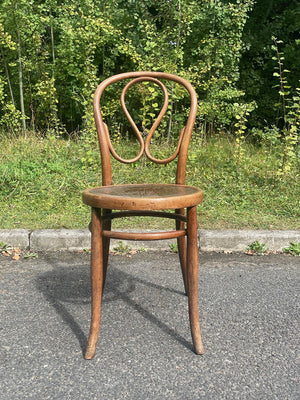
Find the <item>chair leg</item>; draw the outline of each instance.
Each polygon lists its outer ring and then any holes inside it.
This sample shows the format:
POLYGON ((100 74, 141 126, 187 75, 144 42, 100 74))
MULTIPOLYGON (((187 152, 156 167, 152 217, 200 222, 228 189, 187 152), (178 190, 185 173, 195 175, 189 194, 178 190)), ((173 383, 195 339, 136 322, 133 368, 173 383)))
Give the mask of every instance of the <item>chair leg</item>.
POLYGON ((103 238, 103 290, 104 290, 106 278, 107 272, 108 263, 109 253, 110 242, 110 238, 103 238))
MULTIPOLYGON (((187 259, 186 246, 187 246, 185 237, 179 237, 178 239, 177 237, 177 242, 179 257, 182 274, 184 285, 185 290, 185 294, 188 295, 188 288, 187 267, 187 259)), ((176 228, 177 230, 181 229, 180 230, 185 228, 185 225, 183 221, 180 221, 176 220, 176 228)), ((184 214, 184 209, 179 209, 181 210, 176 210, 176 213, 184 214)))
POLYGON ((90 330, 87 348, 85 355, 85 359, 90 359, 94 356, 100 328, 101 305, 103 290, 103 250, 101 232, 102 234, 101 219, 101 210, 92 208, 92 219, 91 223, 92 227, 91 254, 91 289, 92 293, 91 318, 90 330))
POLYGON ((185 294, 188 295, 188 285, 187 268, 187 264, 186 259, 187 261, 186 242, 186 238, 184 237, 179 237, 181 238, 177 238, 178 251, 183 280, 184 284, 185 294))
MULTIPOLYGON (((102 238, 103 248, 103 291, 105 285, 107 270, 109 254, 110 240, 110 238, 104 237, 102 238)), ((102 222, 103 228, 101 229, 109 231, 111 230, 111 220, 109 219, 104 219, 103 224, 102 222)), ((109 214, 111 214, 111 210, 102 210, 102 215, 109 214)))
POLYGON ((187 209, 187 263, 188 275, 188 297, 189 313, 191 332, 194 347, 196 354, 204 354, 204 349, 201 336, 200 327, 199 316, 198 293, 198 257, 197 234, 197 210, 196 206, 187 209))

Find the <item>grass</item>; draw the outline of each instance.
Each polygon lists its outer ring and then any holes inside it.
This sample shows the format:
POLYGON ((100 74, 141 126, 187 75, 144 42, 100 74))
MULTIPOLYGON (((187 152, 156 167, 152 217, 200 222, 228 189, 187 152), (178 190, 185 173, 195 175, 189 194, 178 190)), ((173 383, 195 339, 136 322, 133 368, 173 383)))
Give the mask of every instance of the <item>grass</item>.
MULTIPOLYGON (((89 222, 91 210, 81 202, 81 192, 86 188, 101 184, 101 172, 99 152, 96 145, 91 150, 87 143, 79 140, 75 141, 49 137, 44 139, 31 135, 27 139, 1 137, 0 142, 0 228, 26 228, 30 229, 51 228, 86 228, 89 222)), ((300 172, 297 165, 289 176, 279 178, 276 173, 278 162, 278 155, 275 149, 255 146, 246 142, 244 148, 245 154, 238 164, 234 157, 234 145, 230 137, 220 136, 204 140, 197 139, 192 143, 188 166, 187 183, 201 187, 204 192, 204 201, 198 210, 200 227, 207 229, 300 229, 300 172)), ((141 164, 116 166, 114 179, 116 183, 133 182, 173 182, 174 170, 173 166, 155 166, 150 170, 148 160, 144 159, 141 164)), ((119 146, 119 152, 134 153, 134 147, 129 141, 119 146)), ((138 221, 140 228, 149 227, 149 219, 143 219, 138 221)), ((125 223, 127 227, 135 227, 137 220, 128 218, 125 223)), ((159 225, 152 225, 152 229, 168 227, 164 219, 159 225)), ((154 151, 161 153, 164 147, 168 153, 168 146, 156 147, 154 151)))

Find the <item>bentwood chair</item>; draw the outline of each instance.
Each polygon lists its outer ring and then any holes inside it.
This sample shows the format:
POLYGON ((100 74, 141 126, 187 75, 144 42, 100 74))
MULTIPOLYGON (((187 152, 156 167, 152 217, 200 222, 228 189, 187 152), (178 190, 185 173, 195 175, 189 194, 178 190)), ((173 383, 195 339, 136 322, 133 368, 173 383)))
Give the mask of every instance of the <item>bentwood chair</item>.
POLYGON ((200 331, 198 301, 198 257, 197 234, 197 205, 202 202, 203 195, 202 191, 195 187, 185 185, 186 166, 189 144, 196 117, 197 101, 195 90, 185 79, 171 74, 159 72, 130 72, 113 76, 103 81, 96 90, 94 98, 94 113, 100 147, 102 166, 102 186, 85 190, 83 194, 83 202, 91 208, 91 270, 92 312, 89 338, 85 358, 90 359, 94 356, 99 333, 100 325, 101 304, 105 281, 108 259, 110 238, 125 240, 152 240, 177 238, 179 256, 185 289, 188 299, 190 325, 194 349, 197 354, 203 354, 204 350, 200 331), (168 107, 168 92, 166 88, 167 82, 181 85, 189 96, 189 109, 185 126, 181 130, 176 150, 170 157, 163 159, 157 159, 150 153, 151 140, 168 107), (103 93, 109 85, 118 83, 119 86, 121 80, 124 85, 120 99, 123 110, 137 138, 140 148, 138 155, 131 159, 124 159, 117 154, 113 146, 107 124, 103 122, 100 101, 103 93), (111 156, 120 162, 125 164, 136 163, 144 155, 152 162, 158 164, 166 164, 176 159, 177 163, 176 183, 170 184, 130 184, 114 185, 112 179, 111 156), (156 120, 147 134, 141 133, 127 109, 125 102, 125 95, 129 88, 135 85, 141 85, 142 81, 160 88, 164 96, 163 106, 156 120), (161 218, 170 218, 176 221, 175 230, 156 232, 143 232, 137 233, 111 230, 111 223, 113 219, 129 216, 149 216, 161 218))

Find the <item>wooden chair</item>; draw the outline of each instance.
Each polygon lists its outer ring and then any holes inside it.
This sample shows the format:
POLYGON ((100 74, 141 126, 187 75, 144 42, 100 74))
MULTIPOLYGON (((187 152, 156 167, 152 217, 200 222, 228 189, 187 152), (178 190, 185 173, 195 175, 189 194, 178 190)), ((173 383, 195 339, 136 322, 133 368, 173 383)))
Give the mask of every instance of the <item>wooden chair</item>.
POLYGON ((179 256, 185 289, 188 299, 190 325, 194 349, 197 354, 203 354, 204 350, 201 337, 199 321, 198 296, 198 257, 197 234, 197 218, 196 207, 202 201, 203 195, 202 191, 195 187, 185 185, 185 176, 188 148, 196 116, 197 104, 197 97, 194 89, 185 79, 171 74, 159 72, 130 72, 113 76, 103 81, 96 90, 94 98, 94 113, 100 146, 102 165, 102 186, 85 190, 83 194, 83 202, 92 209, 91 224, 91 266, 92 314, 89 338, 85 358, 90 359, 94 356, 100 328, 101 303, 105 281, 108 259, 110 238, 125 240, 151 240, 177 238, 179 256), (165 85, 161 80, 166 81, 172 81, 183 86, 189 94, 190 100, 190 108, 186 124, 181 131, 177 147, 173 155, 166 159, 157 159, 151 155, 150 149, 151 139, 168 107, 168 92, 165 85), (131 160, 121 158, 116 152, 110 139, 107 125, 103 122, 100 104, 100 99, 107 86, 126 79, 121 96, 121 104, 124 112, 138 139, 140 146, 139 154, 131 160), (177 158, 176 184, 131 184, 113 185, 112 181, 111 160, 111 155, 122 163, 133 163, 138 161, 144 153, 148 159, 157 164, 166 164, 177 158), (147 81, 160 88, 164 95, 164 103, 162 109, 152 127, 144 139, 128 111, 125 104, 125 94, 132 85, 147 81), (111 231, 111 223, 112 219, 129 216, 149 216, 163 218, 170 218, 176 220, 176 229, 169 231, 140 233, 111 231))

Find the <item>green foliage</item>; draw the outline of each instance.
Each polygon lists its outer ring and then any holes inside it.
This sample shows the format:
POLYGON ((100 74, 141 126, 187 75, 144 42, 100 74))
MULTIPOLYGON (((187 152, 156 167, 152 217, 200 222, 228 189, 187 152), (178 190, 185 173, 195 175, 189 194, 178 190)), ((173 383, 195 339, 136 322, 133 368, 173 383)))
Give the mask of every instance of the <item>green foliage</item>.
MULTIPOLYGON (((82 128, 89 129, 93 123, 92 112, 92 94, 99 81, 99 77, 106 73, 107 65, 112 65, 120 54, 125 54, 129 60, 134 59, 136 52, 131 45, 130 41, 122 35, 122 31, 114 25, 111 10, 114 4, 104 7, 101 1, 82 0, 75 2, 71 0, 65 0, 59 3, 55 0, 48 0, 42 3, 35 1, 28 2, 24 0, 4 0, 0 5, 0 77, 4 76, 4 87, 6 95, 10 94, 12 104, 22 112, 22 116, 26 119, 31 130, 46 130, 51 129, 57 133, 61 133, 64 127, 69 132, 82 128), (106 60, 105 51, 108 47, 112 53, 106 60)), ((0 119, 4 125, 6 121, 1 118, 5 113, 1 109, 1 94, 0 96, 0 119)), ((108 73, 114 70, 111 68, 108 73)))
POLYGON ((249 104, 240 105, 236 103, 234 105, 236 108, 236 115, 235 117, 237 121, 234 126, 236 127, 235 134, 235 149, 234 156, 236 163, 237 168, 237 172, 239 171, 239 167, 242 161, 244 154, 243 141, 244 143, 245 138, 246 126, 249 114, 253 110, 254 106, 253 107, 249 104))
POLYGON ((171 252, 174 253, 178 253, 178 247, 177 243, 170 243, 168 244, 171 252))
POLYGON ((254 138, 256 143, 264 145, 266 148, 270 148, 278 146, 281 144, 280 137, 281 139, 280 129, 274 125, 270 127, 267 127, 267 126, 262 129, 252 128, 251 133, 252 137, 254 138))
POLYGON ((99 184, 100 178, 96 171, 99 158, 98 149, 94 150, 94 174, 91 167, 88 171, 85 163, 81 161, 85 150, 74 142, 57 139, 53 136, 42 139, 29 134, 27 139, 2 139, 0 155, 0 174, 1 186, 0 197, 1 207, 0 226, 5 227, 10 219, 11 227, 16 228, 22 226, 35 227, 41 224, 45 226, 70 227, 78 220, 78 214, 84 214, 88 217, 89 211, 85 210, 80 198, 80 193, 83 188, 99 184), (70 200, 73 204, 70 208, 75 216, 73 222, 66 214, 70 200), (72 199, 76 199, 74 204, 72 199))
POLYGON ((218 138, 210 138, 205 144, 199 145, 195 140, 191 146, 192 150, 189 155, 187 178, 189 183, 202 188, 205 194, 204 201, 200 208, 201 212, 201 219, 208 221, 208 225, 212 225, 217 228, 226 227, 239 227, 237 222, 243 220, 243 227, 245 228, 276 229, 278 218, 282 221, 281 230, 285 225, 284 218, 293 219, 295 223, 294 229, 299 229, 300 223, 300 205, 299 201, 300 195, 299 179, 300 175, 299 168, 295 168, 292 175, 288 177, 278 177, 276 167, 281 157, 281 153, 275 148, 271 149, 262 145, 258 147, 245 140, 243 144, 244 155, 237 169, 237 165, 234 156, 236 147, 235 142, 229 135, 218 138), (224 215, 225 210, 231 216, 227 219, 224 215))
MULTIPOLYGON (((276 168, 281 157, 276 146, 271 148, 264 145, 256 146, 246 140, 243 144, 244 154, 239 166, 238 180, 236 162, 234 158, 235 148, 235 140, 229 135, 209 138, 203 136, 202 142, 197 136, 191 144, 187 169, 187 183, 202 188, 204 192, 204 201, 198 209, 199 223, 202 228, 217 229, 300 229, 300 169, 294 169, 293 175, 277 177, 276 168)), ((90 210, 82 203, 81 192, 88 187, 101 185, 101 171, 99 151, 97 145, 84 147, 81 140, 63 140, 52 135, 42 139, 29 133, 27 138, 13 138, 7 139, 4 135, 0 136, 0 228, 86 228, 90 220, 90 210), (85 161, 87 148, 90 152, 90 161, 85 161)), ((116 161, 113 179, 115 183, 136 182, 174 182, 175 170, 173 164, 162 166, 156 165, 151 167, 146 158, 141 163, 120 166, 116 161)), ((130 157, 134 152, 133 141, 124 139, 115 145, 117 152, 130 157)), ((126 218, 125 225, 133 229, 138 225, 144 228, 149 226, 147 219, 126 218)), ((174 222, 161 220, 152 229, 173 228, 174 222)), ((169 145, 154 145, 153 152, 167 150, 169 145)))
POLYGON ((22 257, 25 259, 34 259, 38 258, 38 253, 33 252, 29 251, 22 257))
MULTIPOLYGON (((115 0, 108 2, 97 0, 44 0, 3 0, 0 4, 0 136, 2 148, 12 155, 0 154, 1 194, 5 212, 1 214, 1 225, 9 224, 5 216, 21 215, 25 203, 28 214, 16 218, 16 223, 26 225, 45 223, 54 226, 80 226, 87 212, 80 203, 72 202, 76 215, 74 222, 60 216, 69 200, 84 187, 99 183, 100 171, 92 109, 93 92, 100 81, 113 74, 133 70, 155 70, 175 73, 188 79, 195 86, 198 96, 198 114, 196 124, 196 135, 189 158, 190 168, 188 174, 189 180, 209 193, 201 211, 208 226, 238 226, 242 218, 244 226, 296 225, 292 218, 299 216, 299 118, 300 114, 298 80, 300 71, 299 44, 299 3, 295 0, 235 0, 206 0, 202 1, 190 0, 115 0), (28 142, 10 142, 8 138, 15 138, 21 132, 28 136, 28 142), (42 216, 36 211, 41 202, 43 206, 42 216), (272 46, 271 36, 280 37, 282 42, 276 39, 272 46), (57 140, 59 136, 70 139, 66 142, 57 140), (230 209, 230 221, 223 213, 230 209), (256 146, 248 142, 249 134, 256 146), (44 143, 35 136, 45 137, 44 143), (29 132, 35 132, 34 140, 29 132)), ((151 143, 151 151, 154 156, 168 156, 186 119, 186 95, 174 84, 167 86, 170 96, 170 103, 165 118, 158 128, 151 143)), ((154 83, 143 83, 128 92, 126 103, 131 106, 133 118, 141 132, 147 132, 160 110, 163 95, 154 83)), ((120 88, 117 83, 104 97, 102 107, 118 151, 131 157, 135 155, 138 147, 132 140, 132 130, 127 120, 119 117, 117 105, 120 88)), ((124 167, 115 178, 120 184, 127 179, 155 182, 175 175, 168 167, 155 166, 149 176, 148 160, 143 158, 141 164, 124 167)))
POLYGON ((5 242, 0 241, 0 252, 5 251, 11 247, 9 246, 7 246, 9 245, 5 242))
POLYGON ((211 1, 195 2, 196 6, 193 13, 193 22, 184 55, 185 65, 189 72, 189 78, 194 84, 199 95, 199 113, 202 117, 204 126, 210 131, 227 126, 231 126, 235 118, 237 105, 245 103, 243 101, 237 102, 244 96, 244 92, 237 87, 239 76, 239 63, 243 50, 242 35, 248 14, 253 5, 253 1, 224 2, 219 1, 211 1))
MULTIPOLYGON (((241 144, 247 135, 246 127, 252 125, 257 133, 278 127, 285 137, 282 168, 285 174, 293 166, 288 163, 295 148, 295 132, 299 110, 298 76, 300 72, 299 43, 299 5, 297 1, 245 0, 228 1, 162 0, 116 0, 109 2, 86 0, 48 0, 44 1, 4 0, 0 3, 0 128, 10 134, 15 135, 27 129, 43 133, 50 131, 56 135, 67 135, 75 132, 83 135, 89 144, 94 134, 92 107, 92 97, 97 84, 107 76, 130 70, 159 70, 178 74, 190 80, 195 87, 199 98, 199 109, 197 124, 206 133, 229 131, 234 133, 237 139, 236 154, 237 159, 243 154, 241 144), (291 102, 285 102, 285 118, 277 118, 278 109, 273 109, 279 95, 274 86, 279 76, 273 76, 272 44, 270 40, 271 36, 279 36, 283 41, 280 52, 291 72, 286 80, 284 69, 280 79, 285 81, 289 94, 280 90, 291 102)), ((169 137, 177 134, 177 125, 184 120, 184 101, 181 93, 172 93, 179 96, 179 110, 171 102, 167 119, 160 127, 159 136, 163 131, 169 137)), ((112 94, 105 101, 104 107, 117 135, 125 135, 129 132, 125 124, 115 118, 116 101, 112 94)), ((151 122, 159 110, 160 104, 155 89, 151 104, 145 103, 142 112, 143 125, 151 122)))
POLYGON ((253 254, 262 255, 266 253, 267 253, 268 250, 265 244, 266 243, 261 243, 256 240, 257 241, 252 242, 249 246, 248 245, 246 250, 249 254, 253 254))
POLYGON ((278 46, 282 42, 273 37, 274 44, 272 48, 276 53, 276 57, 273 58, 278 64, 273 75, 278 78, 279 82, 278 86, 277 84, 280 101, 276 105, 279 109, 280 115, 283 121, 282 133, 284 145, 282 151, 282 160, 279 167, 278 172, 280 174, 290 173, 293 166, 294 166, 297 159, 297 147, 299 139, 300 125, 300 88, 296 88, 296 95, 292 96, 290 91, 291 87, 288 85, 287 74, 291 71, 284 69, 283 65, 284 57, 283 53, 279 51, 278 46))
MULTIPOLYGON (((118 0, 110 2, 83 0, 44 1, 4 0, 0 5, 0 125, 16 133, 16 126, 24 130, 29 129, 41 132, 50 130, 57 135, 79 131, 93 136, 92 96, 97 84, 105 77, 127 70, 159 70, 178 74, 187 77, 196 87, 199 97, 199 120, 208 130, 230 128, 234 125, 236 112, 243 114, 244 102, 242 98, 244 94, 237 86, 239 75, 239 62, 243 49, 242 36, 243 28, 254 2, 250 0, 230 2, 220 0, 197 2, 193 0, 156 1, 118 0), (9 124, 11 115, 15 121, 9 124), (12 113, 12 105, 17 112, 12 113)), ((166 129, 170 138, 176 114, 171 104, 168 114, 169 122, 160 129, 166 129)), ((115 99, 110 99, 106 105, 110 119, 114 120, 115 99)), ((150 117, 145 104, 144 120, 150 117)), ((160 104, 153 98, 152 104, 160 104)))
POLYGON ((249 118, 249 126, 261 129, 265 126, 271 127, 277 120, 277 109, 274 108, 274 104, 278 102, 278 91, 274 87, 278 82, 278 77, 273 77, 274 67, 272 44, 272 36, 280 38, 283 42, 281 45, 281 51, 284 55, 286 68, 290 70, 289 79, 290 91, 294 94, 295 88, 299 85, 300 67, 300 38, 299 34, 300 30, 300 20, 299 16, 300 8, 300 3, 296 0, 256 0, 252 13, 250 13, 243 32, 243 41, 245 49, 241 59, 240 68, 241 77, 239 83, 240 88, 245 91, 245 97, 246 101, 255 101, 258 105, 249 118))
MULTIPOLYGON (((0 254, 1 254, 7 257, 10 256, 11 256, 13 260, 19 260, 22 253, 22 252, 18 247, 14 247, 10 246, 6 243, 1 241, 0 244, 0 254)), ((33 259, 34 258, 38 258, 38 254, 30 251, 27 251, 23 256, 24 259, 28 259, 29 258, 33 259)))
POLYGON ((128 245, 124 244, 124 242, 123 241, 119 241, 117 247, 116 245, 113 249, 114 254, 119 254, 124 255, 129 254, 132 250, 132 248, 128 245))
POLYGON ((294 256, 300 256, 300 243, 298 242, 291 242, 289 246, 290 247, 284 248, 283 247, 283 251, 288 254, 290 254, 294 256))

